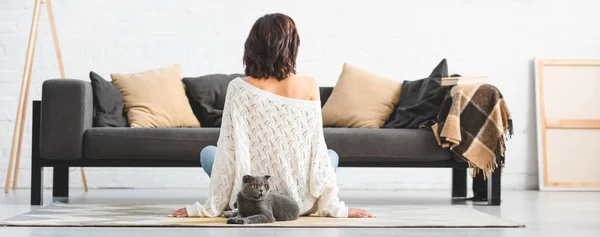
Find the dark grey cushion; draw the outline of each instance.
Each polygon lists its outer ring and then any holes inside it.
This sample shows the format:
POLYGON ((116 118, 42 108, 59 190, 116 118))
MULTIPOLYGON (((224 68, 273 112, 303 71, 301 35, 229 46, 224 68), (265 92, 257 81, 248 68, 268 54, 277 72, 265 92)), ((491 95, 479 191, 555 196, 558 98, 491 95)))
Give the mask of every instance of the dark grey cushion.
POLYGON ((245 76, 242 74, 212 74, 198 77, 187 77, 182 79, 186 89, 186 93, 193 111, 200 123, 202 127, 220 127, 222 114, 228 85, 235 78, 245 76))
POLYGON ((82 158, 83 133, 88 129, 92 127, 93 117, 93 100, 91 83, 82 80, 66 79, 51 79, 44 81, 42 88, 41 134, 40 145, 40 149, 41 157, 45 159, 73 160, 82 158))
MULTIPOLYGON (((199 152, 208 145, 216 145, 219 135, 219 128, 92 128, 85 133, 84 144, 85 149, 84 157, 91 159, 150 159, 199 160, 199 152)), ((438 146, 435 139, 430 131, 411 129, 367 129, 345 128, 325 128, 324 132, 328 148, 335 150, 340 156, 342 161, 359 162, 368 162, 429 161, 438 161, 451 159, 450 152, 438 146)))
POLYGON ((98 128, 90 128, 85 134, 84 139, 84 157, 90 159, 154 159, 171 160, 199 160, 200 151, 205 147, 209 145, 216 145, 219 135, 219 128, 98 128))
POLYGON ((329 149, 332 149, 338 153, 342 161, 346 161, 354 163, 367 162, 374 162, 383 163, 387 162, 410 161, 416 162, 427 161, 439 161, 451 159, 451 153, 446 149, 441 148, 437 143, 431 131, 415 129, 381 129, 359 128, 324 128, 325 139, 329 149))
POLYGON ((321 106, 322 108, 330 96, 333 90, 333 87, 320 87, 320 94, 321 106))
POLYGON ((437 121, 437 117, 449 87, 440 86, 441 78, 448 76, 448 68, 446 59, 443 59, 433 70, 430 75, 426 78, 413 81, 408 80, 404 80, 401 87, 400 97, 396 106, 384 124, 383 128, 404 128, 415 129, 419 128, 423 125, 430 125, 437 121))
POLYGON ((113 82, 109 82, 91 70, 89 74, 92 87, 94 102, 94 126, 99 127, 127 127, 128 125, 127 117, 125 111, 124 101, 119 88, 113 82))

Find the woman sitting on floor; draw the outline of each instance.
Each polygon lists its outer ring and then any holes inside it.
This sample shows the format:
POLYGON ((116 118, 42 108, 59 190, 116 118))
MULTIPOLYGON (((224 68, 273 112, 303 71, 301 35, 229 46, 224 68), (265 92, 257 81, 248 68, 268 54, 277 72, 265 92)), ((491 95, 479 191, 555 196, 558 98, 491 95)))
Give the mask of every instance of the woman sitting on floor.
POLYGON ((313 78, 295 75, 296 59, 300 41, 293 19, 282 14, 269 14, 258 19, 253 26, 245 43, 244 60, 246 78, 235 78, 228 86, 219 139, 216 146, 205 147, 201 153, 201 165, 211 178, 209 197, 203 206, 198 203, 181 208, 170 216, 177 217, 197 216, 204 217, 221 216, 226 209, 234 209, 237 195, 241 188, 243 175, 271 175, 271 191, 288 196, 297 202, 301 215, 317 214, 319 216, 346 218, 374 217, 369 213, 360 209, 346 207, 345 203, 339 200, 336 173, 339 158, 335 152, 327 149, 323 132, 319 86, 313 78))

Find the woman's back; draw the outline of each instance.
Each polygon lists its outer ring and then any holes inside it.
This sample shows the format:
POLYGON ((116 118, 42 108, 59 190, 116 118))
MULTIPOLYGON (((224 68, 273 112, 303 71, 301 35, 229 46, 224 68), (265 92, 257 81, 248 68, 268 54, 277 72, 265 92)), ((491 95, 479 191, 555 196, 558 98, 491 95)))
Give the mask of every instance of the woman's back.
MULTIPOLYGON (((241 190, 243 182, 242 176, 249 174, 255 176, 272 175, 271 189, 275 192, 292 198, 298 203, 301 213, 319 212, 322 216, 333 216, 342 217, 347 216, 347 208, 337 197, 336 180, 323 135, 320 101, 285 97, 262 89, 241 78, 236 78, 228 85, 222 124, 211 179, 211 194, 205 207, 208 213, 217 214, 227 206, 233 206, 236 200, 236 194, 241 190)), ((276 86, 265 84, 267 89, 286 89, 283 85, 276 86)), ((300 91, 290 90, 298 96, 300 91)))
MULTIPOLYGON (((303 98, 294 98, 268 91, 276 89, 286 89, 286 87, 269 85, 266 91, 244 80, 236 79, 230 85, 228 91, 231 90, 226 103, 227 114, 232 119, 226 123, 233 125, 225 130, 233 129, 235 143, 238 148, 244 151, 248 151, 247 156, 240 159, 252 166, 243 171, 255 174, 276 175, 271 172, 284 172, 287 168, 298 169, 303 173, 307 172, 306 168, 310 166, 307 162, 310 158, 314 143, 319 143, 312 138, 319 137, 321 123, 320 119, 320 102, 303 98), (283 166, 267 167, 263 164, 272 162, 287 164, 283 166)), ((293 180, 289 185, 285 185, 281 188, 293 190, 296 183, 304 181, 293 180)), ((300 94, 301 91, 288 90, 292 93, 300 94)), ((280 188, 273 185, 274 190, 280 188)), ((229 131, 223 131, 226 135, 229 131)))
POLYGON ((318 86, 316 82, 313 78, 304 76, 291 75, 291 76, 283 80, 278 80, 273 78, 265 80, 266 79, 257 79, 250 77, 243 78, 245 81, 255 87, 270 93, 289 98, 301 100, 319 100, 318 86))

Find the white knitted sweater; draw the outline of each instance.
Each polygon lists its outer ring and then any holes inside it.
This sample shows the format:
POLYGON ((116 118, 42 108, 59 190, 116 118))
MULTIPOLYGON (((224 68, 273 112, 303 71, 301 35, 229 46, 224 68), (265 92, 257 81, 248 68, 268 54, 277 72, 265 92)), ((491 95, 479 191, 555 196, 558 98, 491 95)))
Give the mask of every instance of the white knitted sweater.
POLYGON ((271 175, 271 191, 291 197, 298 203, 301 214, 316 214, 320 216, 347 217, 348 209, 343 202, 339 201, 336 175, 331 164, 323 134, 321 107, 320 101, 298 100, 277 95, 257 88, 240 78, 235 78, 228 87, 215 159, 212 171, 209 195, 204 205, 197 203, 186 207, 189 216, 212 217, 221 215, 228 205, 232 209, 242 185, 242 177, 247 174, 252 175, 271 175))

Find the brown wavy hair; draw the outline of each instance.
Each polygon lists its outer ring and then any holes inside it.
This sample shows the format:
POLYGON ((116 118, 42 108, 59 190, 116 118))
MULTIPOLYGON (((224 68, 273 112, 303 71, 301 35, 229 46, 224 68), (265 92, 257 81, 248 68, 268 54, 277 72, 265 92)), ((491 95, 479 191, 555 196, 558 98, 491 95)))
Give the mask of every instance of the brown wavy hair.
POLYGON ((296 61, 300 39, 294 22, 289 16, 278 13, 265 15, 257 20, 254 24, 244 45, 244 50, 243 61, 245 68, 245 75, 259 79, 273 77, 280 81, 285 79, 293 73, 296 74, 296 61))

